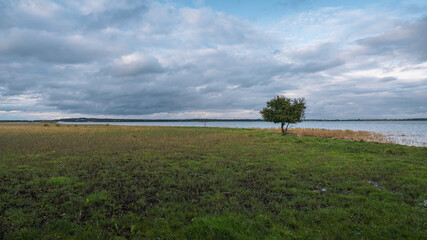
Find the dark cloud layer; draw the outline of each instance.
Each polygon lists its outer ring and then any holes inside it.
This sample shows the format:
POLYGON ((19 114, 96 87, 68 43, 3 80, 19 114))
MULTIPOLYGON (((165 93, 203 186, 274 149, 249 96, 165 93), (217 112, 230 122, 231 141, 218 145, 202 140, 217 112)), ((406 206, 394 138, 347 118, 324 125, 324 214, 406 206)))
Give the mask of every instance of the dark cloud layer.
POLYGON ((67 64, 87 62, 108 56, 115 49, 109 48, 105 49, 103 45, 100 41, 86 38, 78 35, 64 36, 60 36, 47 32, 43 32, 32 30, 11 29, 2 33, 8 38, 0 40, 1 47, 0 52, 5 55, 27 57, 33 57, 45 62, 49 62, 55 64, 67 64))
MULTIPOLYGON (((373 30, 362 29, 360 36, 354 31, 351 38, 334 33, 333 37, 319 39, 299 40, 288 30, 289 26, 278 24, 270 29, 261 28, 224 13, 220 13, 208 8, 180 8, 171 3, 147 1, 69 1, 63 2, 39 0, 35 1, 2 1, 0 11, 0 114, 10 116, 19 111, 22 116, 39 118, 45 113, 51 116, 140 116, 197 117, 201 116, 226 117, 259 117, 258 112, 267 100, 278 94, 284 94, 290 97, 306 97, 309 103, 308 118, 399 117, 418 117, 426 115, 427 91, 426 87, 427 61, 427 17, 407 20, 392 19, 388 28, 378 32, 376 26, 370 26, 373 30)), ((305 24, 312 14, 327 20, 329 24, 346 24, 343 29, 352 28, 352 23, 346 23, 347 15, 359 14, 360 22, 375 22, 370 14, 340 12, 332 16, 327 8, 295 17, 296 24, 305 24)))
POLYGON ((365 52, 373 55, 386 54, 398 57, 402 55, 416 62, 423 62, 427 61, 427 17, 397 26, 393 29, 385 33, 370 37, 359 40, 359 44, 366 47, 365 52))

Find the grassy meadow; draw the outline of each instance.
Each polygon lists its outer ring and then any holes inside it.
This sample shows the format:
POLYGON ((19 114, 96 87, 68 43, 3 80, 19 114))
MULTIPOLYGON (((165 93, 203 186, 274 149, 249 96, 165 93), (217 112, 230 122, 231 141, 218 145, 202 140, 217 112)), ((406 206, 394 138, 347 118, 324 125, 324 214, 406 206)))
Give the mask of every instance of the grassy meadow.
POLYGON ((0 123, 0 239, 427 239, 427 148, 375 143, 290 135, 283 136, 278 132, 253 129, 206 128, 188 127, 150 127, 91 125, 58 125, 54 123, 0 123))

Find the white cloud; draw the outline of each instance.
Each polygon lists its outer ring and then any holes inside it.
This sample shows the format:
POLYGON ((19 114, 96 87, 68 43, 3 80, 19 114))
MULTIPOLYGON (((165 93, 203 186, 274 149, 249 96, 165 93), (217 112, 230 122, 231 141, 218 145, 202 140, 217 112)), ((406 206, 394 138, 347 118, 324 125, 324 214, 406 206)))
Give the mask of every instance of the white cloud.
POLYGON ((118 59, 114 60, 113 65, 111 68, 113 74, 117 76, 135 76, 141 74, 160 73, 164 71, 164 69, 156 58, 151 56, 147 56, 139 52, 136 52, 131 54, 123 56, 118 59))
POLYGON ((425 18, 405 19, 386 11, 336 8, 325 8, 298 13, 264 29, 249 22, 206 7, 197 8, 179 7, 170 2, 98 1, 71 1, 60 4, 40 0, 42 8, 24 0, 7 6, 8 11, 0 11, 0 34, 5 37, 0 39, 0 110, 7 114, 19 110, 19 116, 42 116, 45 111, 48 116, 143 116, 171 118, 176 117, 259 117, 258 112, 269 98, 282 93, 290 97, 305 97, 309 105, 308 118, 384 117, 400 111, 399 117, 419 116, 426 113, 422 106, 427 100, 427 76, 425 36, 425 18))
POLYGON ((56 16, 59 14, 64 12, 64 9, 60 6, 54 2, 49 1, 45 0, 24 0, 26 1, 21 1, 17 2, 16 8, 18 12, 22 11, 23 14, 29 16, 27 15, 43 18, 51 18, 56 16))

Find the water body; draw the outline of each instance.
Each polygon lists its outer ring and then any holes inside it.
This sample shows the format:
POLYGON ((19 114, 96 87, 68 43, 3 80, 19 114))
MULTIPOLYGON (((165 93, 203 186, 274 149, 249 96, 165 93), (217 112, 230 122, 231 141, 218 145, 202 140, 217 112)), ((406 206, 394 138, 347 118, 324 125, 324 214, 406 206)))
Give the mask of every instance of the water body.
MULTIPOLYGON (((291 127, 304 128, 333 129, 343 130, 366 131, 377 132, 388 136, 399 144, 415 146, 422 146, 427 147, 427 121, 308 121, 295 124, 291 127)), ((107 125, 105 124, 116 125, 143 126, 178 126, 207 127, 220 127, 243 128, 277 128, 281 125, 268 122, 255 121, 235 122, 217 122, 71 122, 60 122, 64 124, 96 124, 107 125)))

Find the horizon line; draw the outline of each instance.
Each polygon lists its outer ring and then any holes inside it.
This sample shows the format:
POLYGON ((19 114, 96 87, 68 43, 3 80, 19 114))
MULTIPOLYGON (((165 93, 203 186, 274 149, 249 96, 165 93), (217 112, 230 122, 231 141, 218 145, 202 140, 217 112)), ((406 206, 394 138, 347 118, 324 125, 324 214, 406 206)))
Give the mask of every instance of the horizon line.
MULTIPOLYGON (((197 118, 175 119, 151 119, 117 118, 92 118, 80 117, 78 118, 64 118, 56 119, 34 120, 0 120, 0 122, 201 122, 218 121, 216 122, 225 121, 265 121, 260 118, 255 119, 249 118, 223 118, 197 118)), ((427 121, 427 117, 423 118, 363 118, 341 119, 304 119, 303 122, 306 121, 427 121)))

